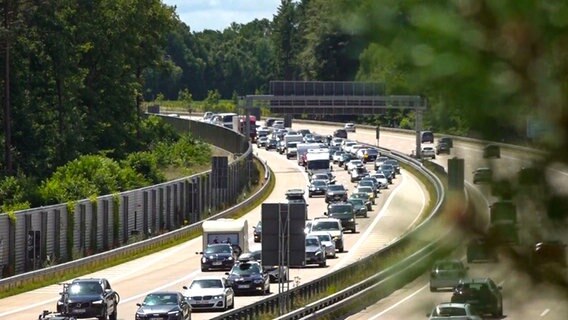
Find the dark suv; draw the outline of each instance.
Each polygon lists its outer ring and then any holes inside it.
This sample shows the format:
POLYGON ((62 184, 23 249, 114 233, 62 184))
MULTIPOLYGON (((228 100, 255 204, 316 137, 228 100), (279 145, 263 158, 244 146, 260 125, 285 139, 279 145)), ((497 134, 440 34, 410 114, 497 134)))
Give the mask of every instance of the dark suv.
POLYGON ((356 231, 356 215, 352 204, 348 202, 341 202, 337 203, 332 203, 328 205, 328 211, 323 214, 331 218, 340 219, 343 230, 349 230, 353 233, 357 232, 356 231))
POLYGON ((347 139, 348 135, 346 130, 342 129, 337 129, 339 130, 335 130, 333 134, 333 137, 344 138, 342 139, 347 139))
POLYGON ((334 202, 339 201, 346 201, 347 199, 347 191, 343 185, 337 184, 335 185, 329 185, 326 191, 325 198, 326 203, 334 202))
POLYGON ((85 279, 76 279, 69 283, 63 283, 63 291, 60 298, 57 303, 57 312, 66 317, 73 317, 78 319, 91 318, 117 320, 117 309, 120 299, 119 294, 112 289, 108 280, 101 278, 87 278, 85 279))
POLYGON ((460 281, 454 290, 451 299, 451 303, 468 303, 475 307, 481 314, 490 314, 495 317, 502 317, 503 313, 503 309, 501 287, 499 287, 489 278, 474 278, 460 281))

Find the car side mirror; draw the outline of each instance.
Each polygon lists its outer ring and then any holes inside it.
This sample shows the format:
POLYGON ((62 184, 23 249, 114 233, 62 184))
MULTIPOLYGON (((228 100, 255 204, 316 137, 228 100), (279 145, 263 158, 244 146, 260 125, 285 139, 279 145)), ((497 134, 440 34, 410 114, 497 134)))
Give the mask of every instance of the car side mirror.
POLYGON ((252 229, 256 230, 256 226, 252 226, 252 229))
POLYGON ((329 214, 326 212, 322 213, 327 216, 329 214))
POLYGON ((186 290, 188 290, 188 287, 186 286, 181 287, 186 290))
POLYGON ((226 276, 230 275, 229 272, 225 272, 225 275, 228 275, 226 276))
POLYGON ((142 305, 140 303, 136 303, 136 306, 141 307, 142 305))
POLYGON ((203 252, 196 252, 196 254, 203 254, 203 252))

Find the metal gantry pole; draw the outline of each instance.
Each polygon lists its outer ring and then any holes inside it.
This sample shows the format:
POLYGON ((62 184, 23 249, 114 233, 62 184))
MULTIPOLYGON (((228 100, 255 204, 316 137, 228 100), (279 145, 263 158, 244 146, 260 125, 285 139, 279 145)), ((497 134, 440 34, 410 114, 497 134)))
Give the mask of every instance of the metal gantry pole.
POLYGON ((415 109, 415 120, 416 140, 416 147, 415 152, 416 158, 421 158, 421 139, 422 123, 422 119, 423 111, 420 109, 415 109))

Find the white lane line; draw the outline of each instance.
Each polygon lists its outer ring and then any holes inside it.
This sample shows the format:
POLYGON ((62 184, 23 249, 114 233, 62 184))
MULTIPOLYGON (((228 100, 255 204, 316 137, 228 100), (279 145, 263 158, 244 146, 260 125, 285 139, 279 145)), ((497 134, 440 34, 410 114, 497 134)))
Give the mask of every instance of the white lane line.
POLYGON ((191 278, 196 276, 201 271, 197 270, 183 277, 162 285, 143 293, 138 294, 125 299, 121 299, 120 304, 126 303, 136 299, 138 299, 152 292, 159 291, 174 285, 178 283, 183 282, 191 278))
POLYGON ((342 258, 340 263, 336 264, 332 270, 332 272, 344 266, 349 259, 367 239, 377 224, 387 212, 388 208, 398 192, 402 189, 400 188, 404 182, 404 175, 402 175, 403 179, 401 183, 391 194, 383 206, 381 210, 377 215, 373 221, 353 246, 353 247, 349 249, 347 254, 342 258))
POLYGON ((0 313, 0 318, 17 313, 41 306, 50 303, 55 303, 59 298, 59 297, 51 299, 47 300, 46 300, 30 305, 26 305, 26 307, 17 308, 4 313, 0 313))
POLYGON ((368 319, 369 320, 373 320, 389 312, 401 304, 412 298, 423 290, 429 286, 429 284, 426 284, 408 296, 401 300, 389 306, 390 307, 381 312, 368 319))
POLYGON ((540 317, 545 317, 550 311, 550 309, 545 309, 540 315, 540 317))
MULTIPOLYGON (((414 225, 422 216, 424 210, 426 206, 426 200, 425 193, 423 192, 421 192, 422 200, 422 205, 418 215, 415 218, 409 226, 407 230, 407 231, 411 229, 414 225)), ((415 179, 411 179, 412 182, 422 191, 423 191, 419 184, 415 179)))

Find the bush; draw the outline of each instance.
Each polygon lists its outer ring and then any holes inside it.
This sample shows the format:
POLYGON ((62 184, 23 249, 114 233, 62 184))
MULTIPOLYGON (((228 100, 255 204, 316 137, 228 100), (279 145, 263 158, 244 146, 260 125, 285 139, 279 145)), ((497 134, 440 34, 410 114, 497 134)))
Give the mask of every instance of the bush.
POLYGON ((136 173, 140 174, 148 181, 152 184, 157 184, 165 181, 165 177, 160 171, 158 167, 158 162, 155 155, 150 152, 136 152, 128 155, 127 159, 123 161, 123 167, 128 167, 133 169, 136 173))
POLYGON ((36 184, 33 180, 22 175, 10 176, 0 179, 0 207, 2 212, 14 211, 26 209, 31 206, 30 200, 37 200, 37 190, 35 187, 36 184))

